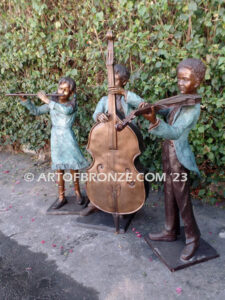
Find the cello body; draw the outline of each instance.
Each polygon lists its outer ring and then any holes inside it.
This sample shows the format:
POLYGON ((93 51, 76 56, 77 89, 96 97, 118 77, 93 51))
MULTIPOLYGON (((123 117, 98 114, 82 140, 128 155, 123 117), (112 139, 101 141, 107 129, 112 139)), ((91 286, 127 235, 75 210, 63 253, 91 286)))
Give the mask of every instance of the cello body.
POLYGON ((122 131, 118 132, 117 137, 117 149, 109 149, 108 140, 108 135, 112 120, 105 123, 98 123, 93 126, 90 133, 87 149, 94 159, 93 160, 92 164, 87 171, 90 175, 95 173, 97 176, 91 180, 91 175, 87 185, 87 194, 91 202, 98 208, 109 213, 128 214, 133 213, 140 209, 144 204, 146 196, 144 185, 144 175, 137 170, 134 161, 140 155, 139 142, 133 130, 128 126, 122 131))
MULTIPOLYGON (((122 122, 116 114, 115 95, 108 94, 108 109, 109 121, 102 123, 96 123, 90 131, 87 148, 88 152, 92 155, 93 161, 87 171, 88 175, 88 180, 86 184, 86 189, 88 197, 93 204, 100 210, 117 215, 122 215, 134 213, 141 208, 144 204, 146 196, 144 180, 144 173, 140 173, 135 166, 135 162, 137 158, 141 153, 139 146, 138 136, 129 124, 124 130, 120 132, 116 130, 116 124, 122 122)), ((109 41, 108 46, 107 66, 108 72, 108 83, 109 87, 114 87, 113 56, 113 43, 112 32, 108 32, 107 36, 109 41)))

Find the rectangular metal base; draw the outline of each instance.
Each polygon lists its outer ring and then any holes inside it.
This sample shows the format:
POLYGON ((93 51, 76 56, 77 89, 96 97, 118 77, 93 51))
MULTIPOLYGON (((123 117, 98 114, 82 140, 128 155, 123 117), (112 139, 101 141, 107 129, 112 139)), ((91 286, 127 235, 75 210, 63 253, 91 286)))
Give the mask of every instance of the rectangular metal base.
MULTIPOLYGON (((105 231, 111 232, 115 232, 115 225, 113 215, 109 213, 106 213, 102 211, 99 210, 87 216, 81 217, 79 217, 75 220, 74 221, 77 225, 81 227, 88 228, 105 231)), ((120 216, 119 221, 119 233, 125 233, 134 215, 135 214, 128 214, 130 215, 126 215, 120 216)))
POLYGON ((148 236, 145 237, 145 241, 146 241, 153 251, 159 258, 169 269, 172 272, 185 268, 192 266, 192 265, 200 263, 219 257, 219 255, 215 249, 202 239, 200 239, 200 245, 195 254, 191 259, 186 262, 180 260, 181 252, 185 246, 185 237, 182 229, 182 234, 177 240, 172 242, 158 241, 154 241, 150 240, 148 236))
POLYGON ((66 198, 68 202, 65 205, 58 209, 54 209, 53 207, 57 200, 55 200, 53 204, 47 209, 46 214, 53 215, 79 215, 80 211, 85 208, 86 205, 86 200, 84 205, 79 205, 76 201, 75 196, 67 196, 66 198))

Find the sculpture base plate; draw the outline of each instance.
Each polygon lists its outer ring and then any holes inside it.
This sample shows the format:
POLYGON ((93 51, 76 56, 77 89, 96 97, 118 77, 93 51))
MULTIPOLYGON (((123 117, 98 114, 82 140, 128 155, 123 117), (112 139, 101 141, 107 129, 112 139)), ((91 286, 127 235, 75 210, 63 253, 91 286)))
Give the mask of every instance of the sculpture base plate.
POLYGON ((159 258, 169 269, 172 272, 186 268, 199 263, 205 262, 212 259, 219 257, 219 255, 215 249, 205 241, 202 239, 200 239, 200 246, 196 251, 194 257, 187 261, 180 260, 181 252, 185 246, 185 237, 182 229, 182 234, 177 240, 172 242, 158 241, 154 241, 150 240, 148 236, 145 237, 145 240, 151 248, 152 250, 159 258))
POLYGON ((79 215, 81 210, 85 208, 87 204, 87 202, 86 197, 83 205, 79 205, 76 201, 75 196, 66 196, 67 201, 68 201, 65 205, 58 209, 54 209, 53 207, 57 201, 56 199, 53 204, 47 209, 46 214, 51 215, 79 215))
MULTIPOLYGON (((96 210, 98 211, 94 212, 87 216, 81 216, 74 220, 78 226, 86 228, 94 229, 98 230, 111 232, 115 232, 115 226, 114 219, 112 214, 103 212, 104 211, 96 210)), ((129 226, 133 217, 134 217, 134 214, 128 214, 130 215, 126 215, 120 216, 119 225, 119 233, 125 233, 129 226)))

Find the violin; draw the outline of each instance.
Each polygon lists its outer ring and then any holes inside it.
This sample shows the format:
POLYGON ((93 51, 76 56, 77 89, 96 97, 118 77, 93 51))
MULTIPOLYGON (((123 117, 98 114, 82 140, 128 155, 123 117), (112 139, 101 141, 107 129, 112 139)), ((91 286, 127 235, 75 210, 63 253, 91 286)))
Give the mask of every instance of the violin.
POLYGON ((116 124, 115 126, 117 131, 121 131, 122 130, 136 117, 141 115, 146 114, 151 112, 152 107, 154 107, 156 112, 162 109, 165 109, 172 106, 178 106, 176 105, 183 106, 192 106, 196 104, 201 102, 201 96, 196 94, 181 94, 179 95, 163 99, 160 100, 152 104, 148 103, 145 104, 145 106, 138 109, 132 111, 123 121, 116 124))

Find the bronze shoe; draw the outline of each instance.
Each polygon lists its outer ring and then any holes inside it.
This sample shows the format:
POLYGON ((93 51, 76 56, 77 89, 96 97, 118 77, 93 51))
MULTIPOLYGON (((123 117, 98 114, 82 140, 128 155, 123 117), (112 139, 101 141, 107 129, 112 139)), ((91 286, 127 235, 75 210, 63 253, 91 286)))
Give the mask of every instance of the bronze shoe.
POLYGON ((169 241, 174 241, 178 238, 177 237, 175 233, 171 233, 165 230, 161 231, 163 232, 153 234, 149 233, 149 235, 148 235, 151 240, 156 241, 166 241, 171 242, 169 241))
POLYGON ((84 200, 80 193, 76 193, 75 197, 75 201, 80 205, 84 204, 84 200))
POLYGON ((58 209, 65 205, 67 203, 67 199, 65 198, 64 197, 61 201, 61 199, 57 199, 57 202, 54 204, 53 209, 58 209))
POLYGON ((199 246, 199 241, 195 241, 195 242, 190 243, 185 246, 181 253, 180 259, 183 260, 188 260, 193 257, 196 251, 199 246))

